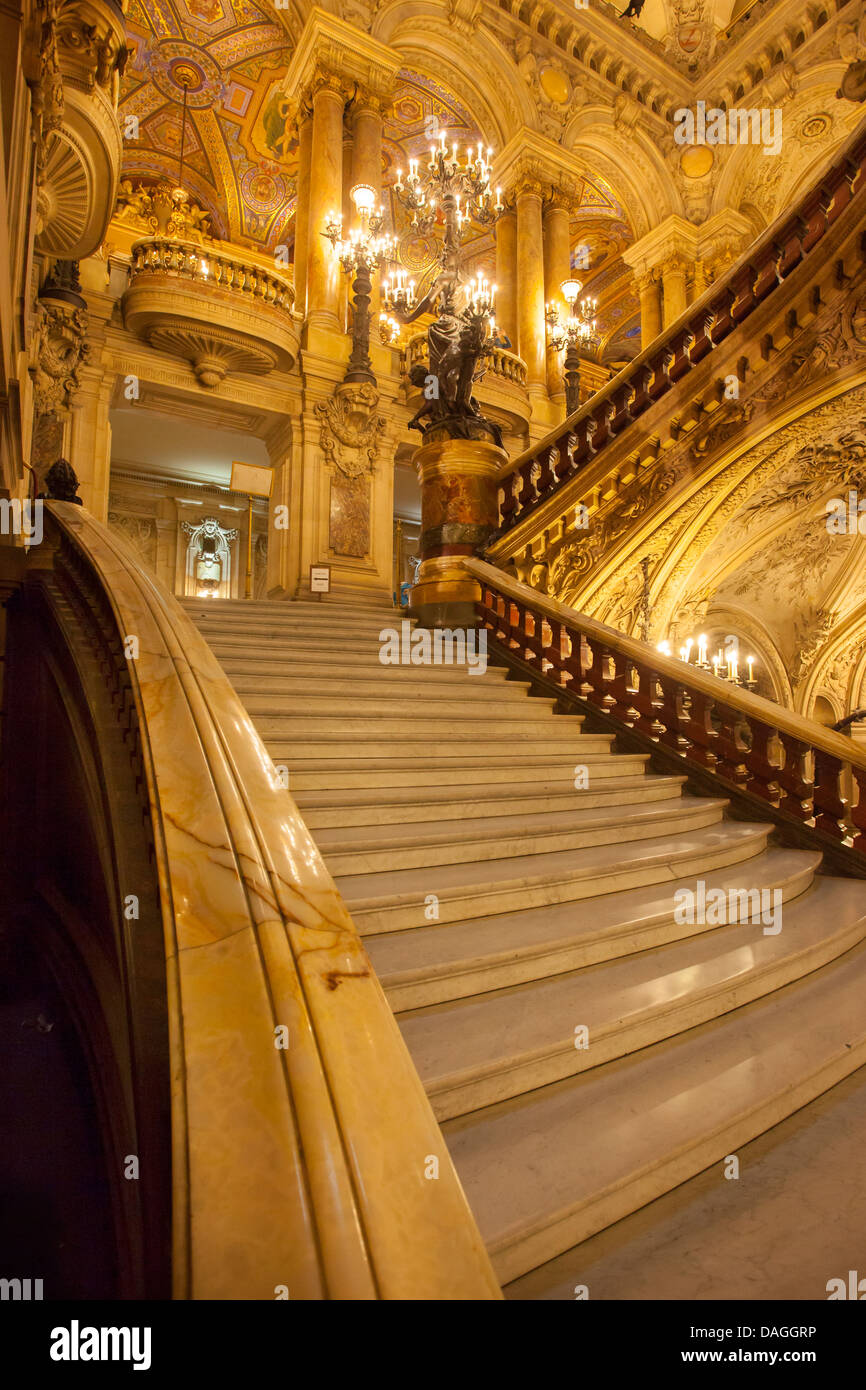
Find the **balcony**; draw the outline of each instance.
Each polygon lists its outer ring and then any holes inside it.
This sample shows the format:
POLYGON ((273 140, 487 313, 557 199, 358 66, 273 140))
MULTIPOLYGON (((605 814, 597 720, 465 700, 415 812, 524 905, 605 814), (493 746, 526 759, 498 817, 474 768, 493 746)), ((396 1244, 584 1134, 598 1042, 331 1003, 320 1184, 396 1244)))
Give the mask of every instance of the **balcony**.
POLYGON ((188 362, 202 386, 214 389, 231 373, 264 376, 276 369, 289 370, 298 356, 298 332, 292 316, 294 292, 290 281, 251 258, 227 253, 212 244, 204 245, 167 236, 155 236, 136 241, 132 246, 128 286, 122 301, 125 327, 150 345, 188 362))

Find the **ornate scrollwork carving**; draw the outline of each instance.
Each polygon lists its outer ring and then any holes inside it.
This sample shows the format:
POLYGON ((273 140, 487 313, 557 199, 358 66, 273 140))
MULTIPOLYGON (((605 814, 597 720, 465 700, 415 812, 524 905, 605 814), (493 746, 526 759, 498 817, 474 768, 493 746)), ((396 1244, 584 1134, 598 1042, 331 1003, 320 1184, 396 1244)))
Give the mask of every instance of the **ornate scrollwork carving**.
POLYGON ((314 406, 314 413, 321 422, 320 443, 328 463, 348 477, 354 478, 364 473, 373 471, 386 422, 385 417, 378 414, 379 393, 369 382, 339 384, 331 398, 314 406))

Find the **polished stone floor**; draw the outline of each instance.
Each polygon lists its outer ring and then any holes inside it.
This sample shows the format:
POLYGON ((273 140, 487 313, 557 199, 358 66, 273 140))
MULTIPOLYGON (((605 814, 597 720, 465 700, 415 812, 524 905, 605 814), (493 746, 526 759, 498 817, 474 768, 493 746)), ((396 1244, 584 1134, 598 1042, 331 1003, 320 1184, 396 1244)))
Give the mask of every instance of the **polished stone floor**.
POLYGON ((866 1069, 862 1069, 739 1152, 740 1179, 726 1181, 719 1163, 639 1212, 507 1286, 507 1299, 573 1300, 575 1285, 587 1285, 590 1300, 666 1299, 826 1300, 826 1282, 854 1270, 866 1278, 866 1184, 863 1180, 866 1139, 866 1069))

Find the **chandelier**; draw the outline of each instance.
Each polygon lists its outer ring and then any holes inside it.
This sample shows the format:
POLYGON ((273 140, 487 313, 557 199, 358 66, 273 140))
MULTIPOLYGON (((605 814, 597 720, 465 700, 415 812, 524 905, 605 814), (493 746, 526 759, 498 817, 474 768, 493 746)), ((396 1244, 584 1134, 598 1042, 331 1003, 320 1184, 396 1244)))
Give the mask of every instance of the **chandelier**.
MULTIPOLYGON (((461 242, 464 229, 471 220, 489 226, 504 208, 499 189, 491 189, 491 149, 470 146, 461 154, 455 141, 449 151, 444 130, 422 170, 417 158, 410 159, 408 173, 398 170, 393 193, 410 216, 412 229, 424 235, 441 221, 444 236, 437 255, 438 271, 428 291, 416 302, 414 283, 401 270, 383 284, 383 306, 400 324, 409 324, 427 312, 438 315, 427 331, 428 360, 426 367, 418 361, 409 372, 413 386, 435 381, 437 390, 426 397, 409 427, 455 438, 490 438, 501 448, 501 431, 496 424, 485 419, 472 394, 472 384, 479 378, 478 364, 489 352, 495 287, 480 273, 467 285, 462 269, 461 242)), ((380 331, 392 332, 387 319, 380 331)))
POLYGON ((578 280, 567 279, 560 284, 561 291, 569 307, 568 316, 563 319, 560 306, 554 303, 547 305, 545 317, 550 329, 549 336, 550 345, 557 351, 565 348, 564 377, 565 381, 566 411, 569 415, 580 406, 580 363, 581 351, 585 354, 596 345, 598 339, 595 316, 597 301, 589 296, 579 299, 583 283, 578 280))
POLYGON ((352 289, 353 301, 352 348, 344 381, 376 383, 369 352, 370 334, 370 309, 373 271, 394 256, 396 248, 394 236, 383 233, 384 219, 382 209, 376 206, 376 191, 367 184, 359 184, 351 189, 350 195, 355 207, 358 223, 348 234, 344 236, 341 215, 331 215, 322 234, 330 241, 339 259, 343 272, 353 277, 352 289))
MULTIPOLYGON (((711 671, 714 677, 753 691, 757 683, 754 677, 755 658, 750 656, 745 660, 748 671, 747 676, 741 676, 739 666, 739 657, 737 649, 724 651, 720 648, 710 661, 708 657, 707 635, 701 634, 696 641, 691 637, 679 648, 678 659, 708 673, 711 671)), ((657 650, 668 657, 672 656, 670 641, 664 640, 657 644, 657 650)))

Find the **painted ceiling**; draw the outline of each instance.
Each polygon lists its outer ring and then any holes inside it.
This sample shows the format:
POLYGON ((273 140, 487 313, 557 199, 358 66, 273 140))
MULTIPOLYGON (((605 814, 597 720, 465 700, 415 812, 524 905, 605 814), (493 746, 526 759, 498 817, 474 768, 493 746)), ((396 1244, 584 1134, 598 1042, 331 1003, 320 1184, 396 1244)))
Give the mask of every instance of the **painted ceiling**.
MULTIPOLYGON (((178 179, 182 138, 184 143, 184 183, 194 199, 210 212, 215 236, 264 251, 292 241, 298 155, 285 81, 292 54, 292 40, 265 7, 248 0, 129 0, 126 23, 130 55, 121 86, 121 128, 134 132, 137 117, 137 134, 125 140, 123 177, 146 183, 178 179), (182 103, 187 83, 187 120, 183 136, 182 103)), ((406 70, 399 74, 394 100, 386 114, 383 136, 383 188, 402 263, 422 284, 434 261, 430 239, 414 232, 392 189, 399 168, 406 169, 410 157, 422 157, 442 128, 461 146, 483 139, 472 115, 450 91, 429 77, 406 70)), ((604 344, 617 339, 624 353, 633 353, 638 307, 620 251, 633 239, 626 215, 613 189, 600 178, 580 179, 571 231, 576 255, 585 247, 581 276, 587 291, 602 300, 599 317, 604 344)), ((484 269, 493 279, 495 254, 492 231, 476 225, 469 236, 469 270, 484 269)))

